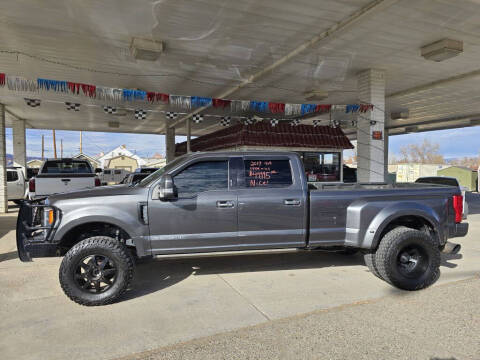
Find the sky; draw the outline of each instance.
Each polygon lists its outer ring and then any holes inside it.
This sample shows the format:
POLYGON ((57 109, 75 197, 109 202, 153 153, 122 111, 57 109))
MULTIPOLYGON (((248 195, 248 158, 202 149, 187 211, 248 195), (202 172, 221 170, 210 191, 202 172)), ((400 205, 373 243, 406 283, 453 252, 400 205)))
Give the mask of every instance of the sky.
MULTIPOLYGON (((440 145, 440 153, 446 158, 468 157, 478 156, 480 151, 480 126, 456 129, 442 130, 438 131, 391 136, 389 140, 389 154, 399 154, 401 147, 411 143, 421 143, 425 139, 440 145)), ((129 150, 135 152, 142 157, 150 157, 155 153, 165 154, 165 144, 163 135, 90 132, 83 132, 83 152, 91 156, 102 152, 106 152, 120 145, 125 144, 129 150)), ((52 130, 27 129, 26 133, 27 139, 27 157, 41 157, 41 136, 43 133, 45 140, 45 157, 53 157, 53 151, 52 130)), ((64 158, 79 153, 79 131, 63 131, 57 130, 56 135, 58 156, 60 156, 60 141, 63 140, 64 158)), ((6 132, 7 146, 7 153, 12 154, 12 129, 8 128, 6 132)), ((185 137, 177 137, 176 143, 185 141, 185 137)), ((348 152, 344 156, 349 157, 348 152)))

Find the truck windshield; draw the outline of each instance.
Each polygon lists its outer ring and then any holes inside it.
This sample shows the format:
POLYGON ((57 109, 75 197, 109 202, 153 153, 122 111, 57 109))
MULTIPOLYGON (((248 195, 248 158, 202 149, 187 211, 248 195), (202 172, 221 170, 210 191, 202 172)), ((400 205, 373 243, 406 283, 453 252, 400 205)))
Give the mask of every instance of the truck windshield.
POLYGON ((154 172, 144 179, 137 184, 137 186, 147 187, 158 179, 166 172, 175 167, 185 159, 186 155, 177 158, 162 168, 154 172))
POLYGON ((92 173, 92 169, 90 165, 85 161, 78 161, 72 160, 74 161, 56 160, 47 160, 40 173, 47 174, 52 174, 75 173, 81 173, 85 174, 88 173, 92 173))

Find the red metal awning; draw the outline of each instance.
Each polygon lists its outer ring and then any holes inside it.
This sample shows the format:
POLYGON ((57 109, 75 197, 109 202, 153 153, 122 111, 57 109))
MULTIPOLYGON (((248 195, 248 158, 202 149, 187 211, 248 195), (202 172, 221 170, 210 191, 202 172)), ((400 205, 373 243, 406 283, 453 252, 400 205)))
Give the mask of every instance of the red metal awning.
MULTIPOLYGON (((211 151, 225 149, 240 146, 257 146, 288 147, 295 148, 302 147, 320 149, 324 148, 333 149, 352 149, 353 146, 340 127, 334 128, 327 126, 320 126, 304 125, 292 126, 288 123, 283 122, 274 127, 266 123, 259 123, 250 125, 238 124, 191 140, 191 151, 211 151)), ((176 145, 175 155, 178 156, 186 153, 186 141, 176 145)))

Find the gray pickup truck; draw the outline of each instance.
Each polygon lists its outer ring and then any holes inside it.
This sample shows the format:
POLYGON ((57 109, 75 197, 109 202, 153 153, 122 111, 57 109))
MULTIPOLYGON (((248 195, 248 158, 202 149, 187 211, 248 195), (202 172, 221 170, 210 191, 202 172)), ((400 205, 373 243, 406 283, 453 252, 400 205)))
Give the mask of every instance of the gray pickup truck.
POLYGON ((59 275, 61 286, 69 298, 82 305, 101 305, 113 302, 126 291, 133 276, 135 259, 155 255, 266 249, 295 248, 304 250, 337 249, 362 251, 371 273, 400 289, 413 290, 425 288, 437 280, 439 275, 440 253, 445 247, 449 238, 465 236, 469 225, 462 221, 462 197, 458 187, 423 184, 340 184, 317 187, 307 183, 302 162, 297 154, 288 152, 212 152, 195 153, 178 158, 133 186, 120 185, 55 195, 42 200, 24 202, 20 209, 17 224, 17 243, 19 258, 24 261, 43 256, 64 256, 59 275))

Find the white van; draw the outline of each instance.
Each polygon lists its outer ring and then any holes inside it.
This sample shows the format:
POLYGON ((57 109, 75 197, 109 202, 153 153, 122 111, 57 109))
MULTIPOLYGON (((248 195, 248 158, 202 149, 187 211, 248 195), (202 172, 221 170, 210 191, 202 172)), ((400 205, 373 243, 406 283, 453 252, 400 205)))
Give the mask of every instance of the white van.
POLYGON ((104 169, 102 173, 101 172, 100 177, 102 184, 116 184, 120 183, 123 179, 129 175, 131 173, 127 170, 123 169, 104 169))

